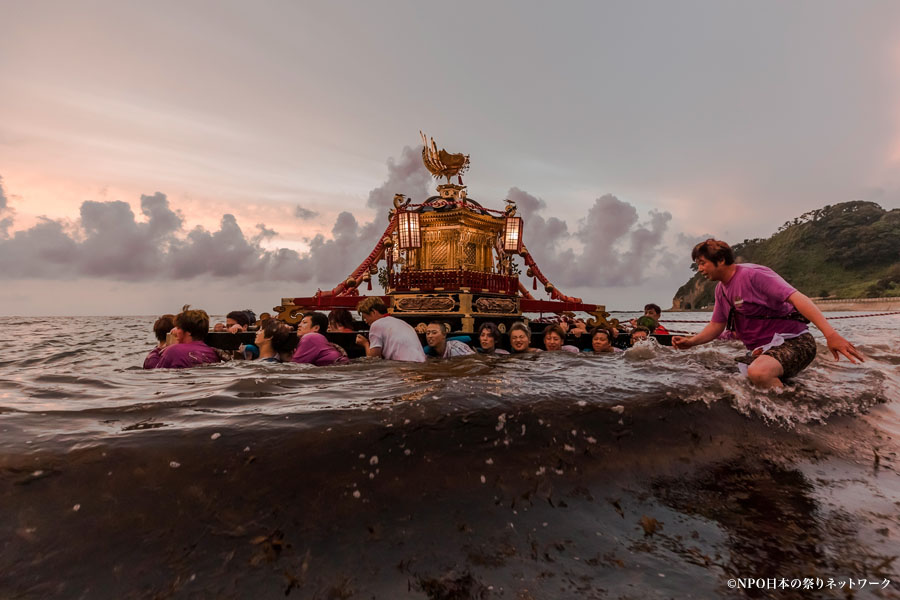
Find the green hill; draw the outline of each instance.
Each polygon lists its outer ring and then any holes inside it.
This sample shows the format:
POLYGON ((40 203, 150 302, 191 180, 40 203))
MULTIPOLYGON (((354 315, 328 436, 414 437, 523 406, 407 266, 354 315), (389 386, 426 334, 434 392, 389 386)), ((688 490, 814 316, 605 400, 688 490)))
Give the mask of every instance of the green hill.
MULTIPOLYGON (((773 269, 798 290, 811 297, 827 297, 846 298, 900 296, 900 209, 886 211, 874 202, 852 201, 808 212, 786 223, 767 239, 754 239, 732 244, 737 261, 761 264, 773 269)), ((713 291, 716 283, 706 281, 698 272, 677 291, 673 299, 673 308, 701 308, 714 303, 713 291)))

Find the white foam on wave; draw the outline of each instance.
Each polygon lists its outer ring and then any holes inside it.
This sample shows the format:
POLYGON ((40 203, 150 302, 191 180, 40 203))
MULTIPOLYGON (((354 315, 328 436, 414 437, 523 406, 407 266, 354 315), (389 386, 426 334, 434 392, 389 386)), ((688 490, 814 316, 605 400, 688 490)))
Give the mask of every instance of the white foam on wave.
POLYGON ((767 422, 789 428, 808 423, 823 423, 832 416, 863 413, 877 403, 891 401, 891 387, 880 370, 857 371, 848 376, 842 368, 824 364, 820 356, 802 375, 781 389, 763 390, 753 385, 744 376, 732 376, 722 380, 722 389, 726 392, 733 407, 745 416, 761 418, 767 422))

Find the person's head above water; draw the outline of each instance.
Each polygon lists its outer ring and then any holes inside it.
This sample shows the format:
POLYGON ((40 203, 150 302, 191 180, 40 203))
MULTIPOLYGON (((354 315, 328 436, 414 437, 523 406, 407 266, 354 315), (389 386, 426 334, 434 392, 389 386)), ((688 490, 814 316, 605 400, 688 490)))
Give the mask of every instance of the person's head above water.
POLYGON ((205 310, 192 310, 187 307, 175 317, 175 332, 179 343, 184 343, 192 341, 200 341, 204 340, 209 330, 209 317, 205 310))
POLYGON ((478 331, 478 339, 481 350, 486 353, 490 353, 496 350, 500 345, 502 337, 497 325, 492 322, 486 322, 481 324, 478 331))
POLYGON ((341 332, 351 332, 354 330, 353 325, 353 319, 349 310, 345 309, 333 309, 328 315, 328 331, 341 332))
POLYGON ((631 335, 631 344, 633 345, 644 340, 648 339, 649 335, 649 330, 644 327, 638 326, 632 330, 631 335))
POLYGON ((167 334, 175 327, 174 320, 175 322, 175 315, 171 314, 167 314, 159 317, 155 322, 153 326, 154 335, 159 342, 165 342, 167 338, 167 334))
POLYGON ((238 310, 229 312, 226 316, 226 328, 230 330, 237 324, 240 328, 240 329, 246 331, 250 324, 249 317, 246 311, 236 311, 238 310))
POLYGON ((436 321, 432 321, 426 326, 425 335, 427 344, 433 348, 439 355, 443 353, 446 343, 447 328, 443 323, 436 321))
POLYGON ((566 333, 560 325, 553 324, 544 329, 544 346, 547 351, 558 351, 562 348, 566 333))
POLYGON ((529 352, 533 350, 530 348, 531 336, 531 331, 528 326, 521 322, 515 322, 510 328, 509 336, 511 349, 514 353, 529 352))
POLYGON ((324 313, 313 311, 303 313, 303 317, 298 325, 297 332, 298 338, 308 333, 318 333, 323 334, 327 331, 328 325, 328 321, 327 317, 324 313))
POLYGON ((657 304, 653 303, 647 303, 644 308, 644 315, 651 317, 657 321, 659 321, 661 314, 661 308, 657 304))
POLYGON ((262 353, 270 349, 276 353, 289 353, 293 351, 296 346, 296 340, 292 341, 292 335, 293 331, 289 325, 277 319, 269 319, 264 324, 257 332, 254 342, 262 353))
POLYGON ((369 326, 378 319, 387 314, 387 308, 381 298, 376 296, 369 296, 358 303, 357 310, 360 315, 369 326))
POLYGON ((595 353, 611 352, 613 351, 613 347, 611 343, 611 333, 606 329, 598 327, 593 329, 590 334, 591 336, 591 342, 592 348, 595 353))

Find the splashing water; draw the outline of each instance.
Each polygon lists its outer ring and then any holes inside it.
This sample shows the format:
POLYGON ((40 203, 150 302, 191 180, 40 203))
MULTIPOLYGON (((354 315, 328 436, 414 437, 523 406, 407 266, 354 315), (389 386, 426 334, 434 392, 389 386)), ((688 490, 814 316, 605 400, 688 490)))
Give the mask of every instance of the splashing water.
MULTIPOLYGON (((895 577, 900 483, 898 472, 900 361, 894 352, 897 320, 866 321, 864 339, 842 325, 843 332, 869 359, 863 366, 833 361, 819 337, 819 357, 781 393, 758 391, 736 372, 734 357, 744 352, 738 343, 717 343, 682 352, 650 342, 614 355, 543 353, 521 357, 473 357, 411 365, 365 360, 330 368, 238 362, 184 371, 143 371, 138 367, 152 344, 151 318, 63 318, 57 319, 1 319, 0 340, 8 351, 0 362, 0 537, 0 596, 53 597, 107 597, 167 595, 428 598, 559 597, 741 597, 724 585, 728 577, 895 577)), ((770 597, 794 598, 788 589, 770 597)))

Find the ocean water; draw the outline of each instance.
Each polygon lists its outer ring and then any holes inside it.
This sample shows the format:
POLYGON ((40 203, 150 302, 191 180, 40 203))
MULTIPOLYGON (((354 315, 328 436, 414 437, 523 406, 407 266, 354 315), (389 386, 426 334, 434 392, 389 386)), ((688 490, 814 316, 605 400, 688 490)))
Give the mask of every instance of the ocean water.
MULTIPOLYGON (((683 352, 651 344, 612 356, 538 354, 525 357, 471 357, 412 366, 366 359, 327 368, 237 362, 183 371, 142 371, 143 356, 153 346, 152 317, 0 318, 0 578, 0 598, 508 598, 900 598, 900 315, 864 318, 852 313, 832 323, 869 358, 861 365, 833 361, 816 331, 821 353, 783 393, 758 391, 739 375, 733 358, 743 352, 737 343, 717 343, 683 352), (788 582, 786 588, 746 587, 774 578, 788 582)), ((671 329, 697 331, 702 325, 664 322, 671 329)), ((705 319, 707 314, 682 313, 672 319, 705 319)))

